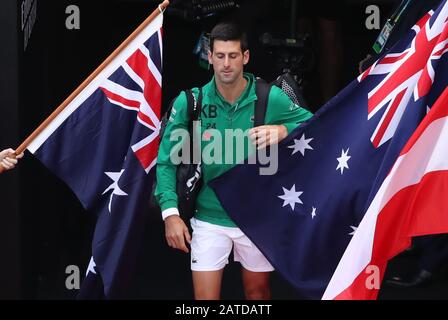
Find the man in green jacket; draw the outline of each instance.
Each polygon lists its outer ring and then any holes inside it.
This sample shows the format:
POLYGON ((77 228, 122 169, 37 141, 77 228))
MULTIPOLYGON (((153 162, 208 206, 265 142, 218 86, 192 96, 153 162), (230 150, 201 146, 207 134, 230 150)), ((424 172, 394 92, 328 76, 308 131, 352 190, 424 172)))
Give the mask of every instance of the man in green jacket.
MULTIPOLYGON (((186 94, 181 94, 175 101, 159 150, 157 165, 157 186, 155 194, 161 208, 165 226, 165 234, 169 246, 188 252, 187 243, 191 245, 191 262, 195 299, 219 299, 223 271, 233 246, 234 250, 234 260, 242 263, 242 276, 246 299, 270 299, 269 275, 273 268, 263 255, 235 224, 227 214, 208 183, 212 179, 220 175, 252 154, 256 148, 264 150, 267 146, 274 146, 283 139, 302 122, 310 118, 312 114, 292 102, 282 90, 274 86, 270 90, 265 120, 266 125, 254 128, 254 108, 257 97, 255 91, 256 77, 242 71, 249 60, 249 52, 245 34, 241 33, 235 25, 227 23, 220 23, 212 31, 210 37, 209 63, 213 65, 214 78, 202 88, 203 94, 200 131, 203 186, 197 198, 195 216, 190 220, 193 231, 192 239, 186 225, 179 216, 176 189, 176 166, 173 161, 172 156, 179 144, 174 137, 179 130, 187 131, 188 125, 187 102, 186 94), (242 134, 245 142, 235 146, 232 139, 242 134)), ((193 92, 196 98, 200 89, 194 87, 193 92)))

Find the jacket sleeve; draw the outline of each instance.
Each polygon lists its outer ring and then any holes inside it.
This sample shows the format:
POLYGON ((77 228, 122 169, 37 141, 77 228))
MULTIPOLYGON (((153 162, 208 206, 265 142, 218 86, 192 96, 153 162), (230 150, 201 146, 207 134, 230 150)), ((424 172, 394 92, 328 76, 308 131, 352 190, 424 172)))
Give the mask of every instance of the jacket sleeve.
POLYGON ((279 88, 275 86, 272 86, 269 96, 268 104, 265 121, 266 124, 283 125, 287 128, 288 134, 292 132, 301 123, 307 120, 312 117, 312 113, 296 104, 293 103, 287 95, 279 88))
POLYGON ((160 144, 158 154, 156 172, 157 183, 155 192, 155 196, 161 208, 162 212, 168 209, 178 207, 178 199, 176 191, 176 178, 177 166, 174 162, 173 164, 171 155, 178 154, 183 142, 183 138, 174 139, 179 136, 178 133, 188 133, 188 127, 187 101, 185 93, 183 91, 175 100, 162 138, 160 144))

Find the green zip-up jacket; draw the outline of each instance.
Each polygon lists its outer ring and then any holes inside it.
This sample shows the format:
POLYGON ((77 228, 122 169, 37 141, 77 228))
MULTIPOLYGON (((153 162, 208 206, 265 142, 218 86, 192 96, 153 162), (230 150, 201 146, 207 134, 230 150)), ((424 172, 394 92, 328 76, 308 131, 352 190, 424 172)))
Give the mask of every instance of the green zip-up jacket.
MULTIPOLYGON (((225 172, 248 157, 255 149, 248 137, 248 130, 254 126, 254 108, 257 98, 255 88, 256 79, 252 74, 244 73, 244 77, 248 82, 244 91, 233 105, 229 104, 222 96, 217 89, 214 78, 203 87, 202 111, 200 116, 201 124, 200 134, 201 140, 203 186, 200 191, 197 199, 195 217, 200 220, 214 224, 230 227, 236 226, 222 207, 213 190, 208 186, 208 182, 225 172), (236 142, 228 148, 224 147, 231 142, 230 138, 226 139, 226 129, 241 129, 244 134, 244 148, 236 142)), ((174 102, 172 112, 165 130, 163 138, 160 144, 157 163, 157 184, 155 195, 162 211, 171 208, 177 208, 176 179, 176 166, 172 161, 169 155, 181 149, 179 140, 170 141, 171 134, 178 129, 188 130, 187 100, 185 93, 181 93, 174 102)), ((294 104, 284 92, 276 86, 272 86, 269 96, 265 120, 265 125, 283 125, 287 128, 288 134, 300 124, 310 118, 312 114, 299 106, 294 104)), ((197 87, 192 89, 196 97, 199 91, 197 87)))

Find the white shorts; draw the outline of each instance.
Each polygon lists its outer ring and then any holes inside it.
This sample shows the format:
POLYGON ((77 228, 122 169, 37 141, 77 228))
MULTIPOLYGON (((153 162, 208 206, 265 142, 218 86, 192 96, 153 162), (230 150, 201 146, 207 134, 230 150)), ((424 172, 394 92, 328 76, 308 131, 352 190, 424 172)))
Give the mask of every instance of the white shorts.
POLYGON ((223 269, 229 261, 228 259, 233 246, 234 250, 234 261, 238 261, 247 270, 255 272, 267 272, 275 270, 272 266, 260 251, 240 229, 235 227, 226 227, 213 224, 192 218, 190 221, 193 230, 191 248, 191 269, 194 271, 215 271, 223 269))

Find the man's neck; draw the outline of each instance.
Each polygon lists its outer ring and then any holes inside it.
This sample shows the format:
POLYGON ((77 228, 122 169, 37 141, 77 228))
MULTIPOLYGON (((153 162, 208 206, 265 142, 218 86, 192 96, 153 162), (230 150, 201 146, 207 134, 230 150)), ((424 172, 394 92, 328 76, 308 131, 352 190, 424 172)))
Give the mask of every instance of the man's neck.
POLYGON ((233 105, 241 95, 245 89, 246 86, 248 81, 242 76, 238 79, 238 80, 233 83, 229 84, 225 84, 216 82, 217 89, 226 101, 233 105))

